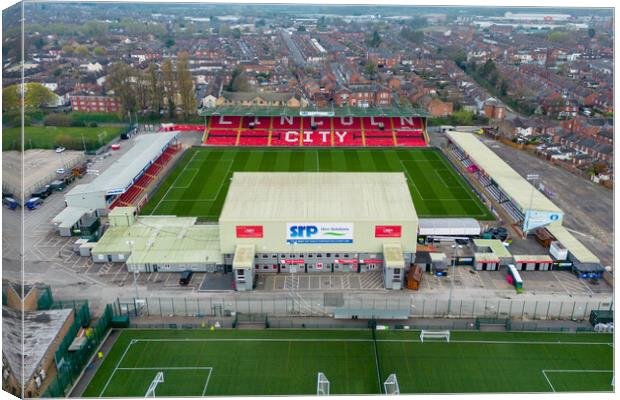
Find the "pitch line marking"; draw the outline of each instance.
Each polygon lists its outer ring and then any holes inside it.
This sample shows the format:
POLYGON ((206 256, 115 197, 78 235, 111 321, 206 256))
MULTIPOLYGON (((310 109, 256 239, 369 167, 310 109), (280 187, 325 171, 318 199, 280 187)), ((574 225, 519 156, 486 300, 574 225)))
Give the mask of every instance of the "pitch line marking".
POLYGON ((104 386, 98 397, 101 398, 111 381, 113 377, 120 365, 128 351, 133 344, 137 342, 137 339, 132 339, 128 345, 127 346, 121 357, 115 367, 115 368, 104 386))
MULTIPOLYGON (((177 339, 171 338, 152 338, 148 339, 133 339, 137 342, 202 342, 206 341, 221 342, 247 341, 266 342, 314 342, 318 341, 337 342, 373 342, 373 339, 329 338, 272 338, 181 338, 177 339)), ((609 343, 603 342, 575 342, 545 341, 524 341, 474 340, 455 340, 451 339, 450 343, 461 343, 465 344, 469 343, 478 344, 529 344, 560 345, 610 345, 609 343)), ((422 343, 419 339, 377 339, 377 342, 387 342, 422 343)))
POLYGON ((173 186, 174 189, 186 189, 190 187, 197 174, 199 170, 198 168, 184 168, 180 175, 184 174, 187 171, 194 171, 194 173, 189 181, 189 184, 184 186, 173 186))
MULTIPOLYGON (((153 210, 150 215, 153 215, 156 211, 160 205, 163 199, 167 197, 169 192, 174 186, 177 181, 181 175, 181 172, 175 179, 164 195, 157 204, 155 208, 153 210)), ((192 162, 194 158, 198 153, 199 152, 194 152, 188 164, 192 162)), ((182 171, 183 173, 185 170, 185 166, 182 171)))
POLYGON ((541 371, 545 378, 547 382, 551 388, 553 392, 557 392, 556 391, 550 380, 547 375, 547 372, 554 373, 613 373, 613 370, 570 370, 548 369, 543 369, 541 371))

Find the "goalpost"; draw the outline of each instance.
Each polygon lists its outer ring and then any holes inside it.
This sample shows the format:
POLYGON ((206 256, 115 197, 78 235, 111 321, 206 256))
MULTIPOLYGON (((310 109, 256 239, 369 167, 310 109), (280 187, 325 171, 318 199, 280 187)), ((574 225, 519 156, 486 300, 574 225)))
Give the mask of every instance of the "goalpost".
POLYGON ((386 395, 399 395, 400 391, 398 382, 397 377, 395 373, 390 374, 387 379, 384 383, 384 390, 386 395))
POLYGON ((145 395, 145 397, 156 397, 155 392, 155 390, 159 383, 163 383, 164 381, 164 375, 163 371, 159 371, 161 372, 158 372, 153 380, 150 385, 145 395))
POLYGON ((439 331, 421 330, 420 336, 420 340, 423 344, 425 338, 432 339, 444 339, 448 342, 450 342, 450 331, 448 330, 439 331))
POLYGON ((323 396, 330 395, 330 382, 322 372, 319 372, 317 378, 317 395, 319 396, 323 396))

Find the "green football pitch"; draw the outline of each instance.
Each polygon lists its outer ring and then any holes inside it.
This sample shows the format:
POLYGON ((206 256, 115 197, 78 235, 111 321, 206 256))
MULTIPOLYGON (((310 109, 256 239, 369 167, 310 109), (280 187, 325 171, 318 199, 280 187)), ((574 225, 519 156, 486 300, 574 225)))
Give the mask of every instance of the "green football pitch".
POLYGON ((125 330, 120 335, 85 391, 84 397, 144 397, 157 372, 163 372, 164 381, 156 387, 155 396, 294 395, 315 395, 317 391, 317 374, 322 371, 330 382, 330 394, 382 394, 383 383, 390 374, 396 374, 401 393, 547 392, 612 391, 613 337, 609 334, 451 332, 450 343, 443 339, 421 342, 417 331, 377 331, 376 342, 369 330, 222 330, 221 331, 195 330, 125 330))
POLYGON ((237 148, 204 148, 196 147, 188 150, 173 171, 164 181, 158 190, 142 209, 142 214, 189 216, 195 216, 205 220, 217 220, 222 209, 232 173, 238 171, 288 171, 355 172, 404 172, 407 176, 411 195, 419 217, 471 217, 480 220, 492 220, 493 216, 473 192, 465 181, 453 168, 439 150, 430 148, 393 149, 291 149, 263 148, 259 149, 237 148))

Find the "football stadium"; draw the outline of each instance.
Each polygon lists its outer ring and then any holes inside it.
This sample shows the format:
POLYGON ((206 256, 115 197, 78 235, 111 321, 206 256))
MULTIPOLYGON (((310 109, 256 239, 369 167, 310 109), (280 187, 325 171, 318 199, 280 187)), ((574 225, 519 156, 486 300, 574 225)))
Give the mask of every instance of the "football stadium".
POLYGON ((575 392, 613 392, 612 379, 613 359, 612 334, 601 334, 444 332, 424 335, 425 331, 337 330, 267 330, 210 331, 206 330, 126 330, 121 333, 84 393, 84 397, 204 396, 382 394, 483 393, 527 392, 532 393, 575 392))

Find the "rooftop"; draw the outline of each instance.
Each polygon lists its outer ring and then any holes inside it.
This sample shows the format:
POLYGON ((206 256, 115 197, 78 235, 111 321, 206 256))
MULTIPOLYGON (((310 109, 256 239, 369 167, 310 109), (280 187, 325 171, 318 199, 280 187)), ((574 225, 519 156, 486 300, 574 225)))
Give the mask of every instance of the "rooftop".
MULTIPOLYGON (((429 115, 426 112, 418 108, 409 106, 403 107, 374 107, 364 108, 347 106, 343 107, 322 108, 312 107, 303 108, 285 107, 247 106, 219 106, 221 107, 207 108, 200 110, 200 116, 288 116, 294 116, 313 115, 310 113, 323 113, 323 116, 346 117, 382 116, 391 117, 425 117, 429 115)), ((314 115, 319 116, 319 114, 314 115)))
POLYGON ((417 215, 409 191, 406 178, 403 173, 361 173, 277 172, 273 173, 251 172, 235 172, 220 217, 220 221, 345 221, 392 221, 396 222, 417 220, 417 215))
POLYGON ((513 169, 495 153, 479 140, 474 134, 458 132, 448 132, 447 134, 451 141, 457 144, 461 149, 465 151, 471 160, 479 167, 488 173, 504 192, 524 211, 528 209, 539 211, 544 211, 557 213, 563 215, 563 211, 553 203, 513 169))
POLYGON ((223 264, 223 259, 220 251, 219 230, 218 225, 196 225, 196 218, 192 217, 160 216, 141 216, 130 226, 111 226, 93 249, 92 253, 95 257, 99 254, 126 253, 132 253, 127 260, 127 264, 145 264, 208 263, 223 264))
POLYGON ((73 309, 62 309, 35 311, 28 311, 23 313, 23 325, 22 321, 22 313, 5 306, 2 306, 2 339, 3 343, 2 351, 14 375, 21 385, 29 381, 61 329, 73 311, 73 309), (22 327, 23 329, 23 353, 22 350, 22 327), (23 377, 22 374, 22 356, 23 360, 23 377))
POLYGON ((162 132, 158 133, 141 135, 136 138, 133 147, 96 178, 88 184, 82 184, 77 186, 67 193, 67 196, 82 194, 86 193, 120 191, 115 194, 121 194, 131 183, 134 177, 138 175, 150 161, 154 160, 177 135, 179 132, 162 132))

